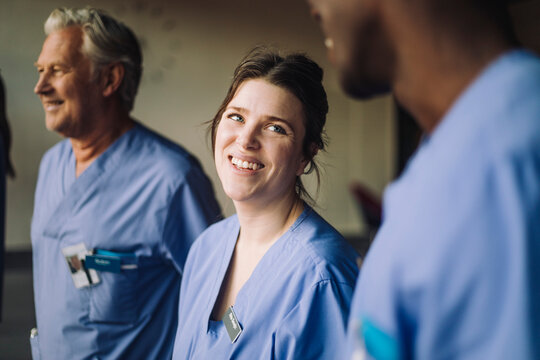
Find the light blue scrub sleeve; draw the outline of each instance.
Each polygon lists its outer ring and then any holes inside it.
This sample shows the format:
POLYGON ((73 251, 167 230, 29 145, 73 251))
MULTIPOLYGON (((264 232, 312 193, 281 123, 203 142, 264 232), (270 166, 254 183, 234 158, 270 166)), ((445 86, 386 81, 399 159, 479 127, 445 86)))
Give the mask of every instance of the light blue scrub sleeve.
POLYGON ((163 248, 164 256, 172 261, 179 273, 182 274, 187 255, 192 244, 196 239, 207 227, 221 218, 220 208, 215 199, 212 185, 204 173, 198 168, 193 167, 186 176, 180 183, 171 201, 163 233, 163 248))
POLYGON ((338 359, 342 358, 345 345, 346 329, 353 289, 350 285, 338 283, 331 280, 325 280, 316 284, 310 292, 306 293, 296 307, 287 315, 274 335, 274 339, 271 359, 338 359))

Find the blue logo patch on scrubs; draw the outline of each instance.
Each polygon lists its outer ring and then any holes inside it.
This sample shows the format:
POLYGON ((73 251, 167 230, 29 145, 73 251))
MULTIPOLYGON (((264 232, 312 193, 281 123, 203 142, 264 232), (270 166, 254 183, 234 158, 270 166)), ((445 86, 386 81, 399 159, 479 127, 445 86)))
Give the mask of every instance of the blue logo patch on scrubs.
POLYGON ((136 256, 132 253, 124 253, 98 249, 94 249, 92 254, 86 256, 86 267, 100 271, 119 273, 124 269, 137 269, 137 264, 132 262, 136 261, 136 256))
POLYGON ((400 354, 399 345, 396 339, 386 333, 378 327, 370 320, 364 316, 361 323, 360 330, 361 334, 359 334, 363 339, 365 348, 367 353, 368 354, 375 359, 382 360, 395 360, 400 359, 400 354))
POLYGON ((120 273, 121 269, 121 260, 119 257, 115 257, 93 254, 95 255, 86 255, 86 267, 94 269, 98 271, 104 271, 116 273, 120 273))

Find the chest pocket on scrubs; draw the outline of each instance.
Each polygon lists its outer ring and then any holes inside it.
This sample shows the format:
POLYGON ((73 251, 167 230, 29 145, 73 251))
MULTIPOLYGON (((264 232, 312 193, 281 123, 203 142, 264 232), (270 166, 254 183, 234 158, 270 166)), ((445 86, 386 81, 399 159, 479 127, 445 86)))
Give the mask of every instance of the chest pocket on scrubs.
POLYGON ((90 293, 90 299, 89 320, 93 322, 106 323, 133 323, 137 320, 138 314, 138 303, 136 290, 139 276, 138 258, 133 254, 117 253, 108 251, 98 250, 98 254, 103 253, 109 256, 120 258, 121 266, 119 272, 103 271, 98 271, 100 279, 100 283, 92 287, 90 293))

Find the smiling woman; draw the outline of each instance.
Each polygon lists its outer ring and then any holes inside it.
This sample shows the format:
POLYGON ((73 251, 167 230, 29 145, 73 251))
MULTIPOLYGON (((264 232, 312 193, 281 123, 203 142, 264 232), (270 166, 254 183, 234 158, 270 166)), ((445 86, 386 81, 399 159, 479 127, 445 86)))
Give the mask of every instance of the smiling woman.
POLYGON ((245 81, 239 88, 236 95, 225 109, 217 131, 215 143, 215 159, 217 171, 225 192, 234 202, 237 208, 247 201, 258 206, 269 206, 276 201, 280 202, 285 198, 293 199, 296 195, 294 190, 296 180, 303 172, 308 160, 302 155, 302 141, 305 132, 303 111, 301 102, 287 90, 260 79, 245 81))
POLYGON ((307 195, 300 179, 303 174, 317 168, 313 160, 318 151, 324 148, 323 132, 328 106, 322 82, 322 68, 301 53, 283 56, 263 48, 256 48, 236 68, 232 85, 210 126, 216 168, 225 193, 233 200, 237 213, 206 230, 191 248, 184 272, 179 309, 179 325, 175 342, 174 359, 234 358, 241 359, 273 358, 331 359, 340 358, 351 299, 357 273, 356 252, 346 242, 341 235, 304 202, 307 195))
MULTIPOLYGON (((302 120, 304 126, 305 136, 302 141, 302 152, 309 165, 305 173, 310 173, 314 171, 319 180, 319 172, 314 158, 318 151, 325 149, 325 135, 324 128, 328 111, 328 104, 325 91, 321 83, 323 74, 322 69, 315 63, 301 54, 290 54, 284 59, 277 54, 260 47, 252 50, 235 70, 233 81, 228 92, 210 126, 210 131, 212 139, 212 145, 215 153, 217 128, 221 121, 222 116, 228 107, 234 107, 230 104, 242 84, 249 80, 264 80, 269 84, 275 85, 292 96, 291 102, 297 101, 301 102, 302 120)), ((302 184, 301 178, 296 176, 296 192, 305 199, 312 200, 302 184)), ((278 111, 279 107, 272 110, 278 111)))

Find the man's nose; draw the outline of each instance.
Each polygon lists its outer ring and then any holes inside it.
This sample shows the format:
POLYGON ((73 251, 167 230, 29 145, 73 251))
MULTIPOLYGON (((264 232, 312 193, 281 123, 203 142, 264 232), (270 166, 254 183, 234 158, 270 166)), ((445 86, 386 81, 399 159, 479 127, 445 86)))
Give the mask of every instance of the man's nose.
POLYGON ((39 95, 47 92, 50 91, 51 87, 49 76, 46 72, 42 72, 44 73, 40 73, 38 81, 35 86, 34 88, 34 92, 39 95))

